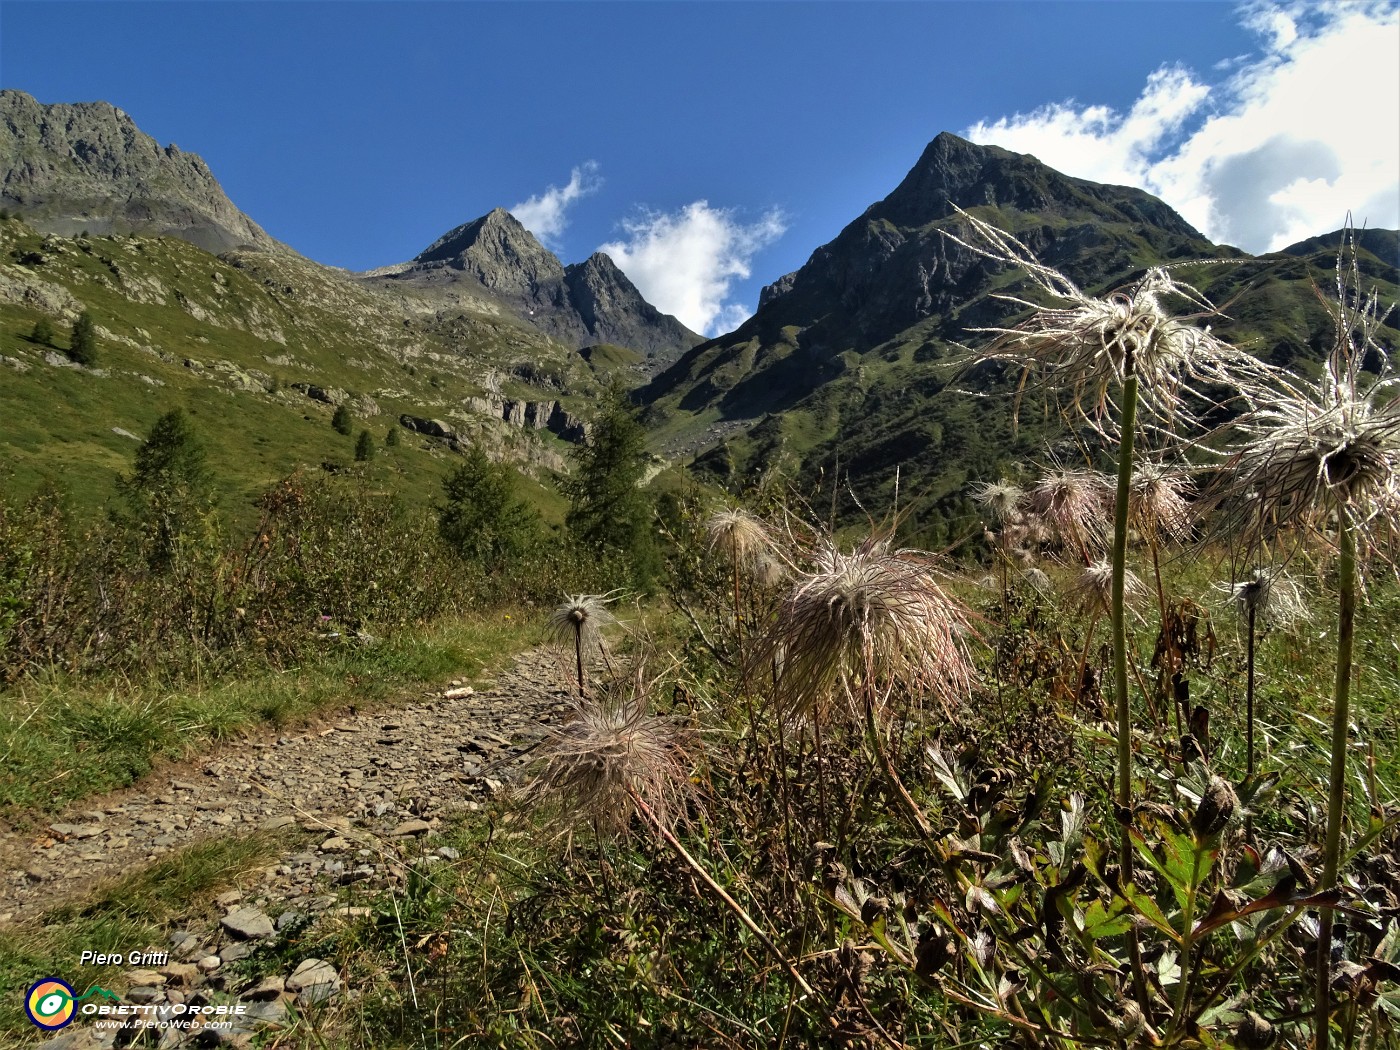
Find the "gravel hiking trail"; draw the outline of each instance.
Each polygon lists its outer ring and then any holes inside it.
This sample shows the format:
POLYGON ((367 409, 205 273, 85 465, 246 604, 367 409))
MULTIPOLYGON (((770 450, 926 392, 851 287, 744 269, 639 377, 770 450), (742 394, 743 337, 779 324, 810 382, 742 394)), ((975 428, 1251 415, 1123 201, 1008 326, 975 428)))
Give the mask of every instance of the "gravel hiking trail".
POLYGON ((366 890, 387 884, 393 875, 392 856, 412 847, 422 851, 448 816, 477 808, 513 779, 550 726, 570 713, 568 679, 551 650, 537 647, 524 653, 494 681, 474 687, 454 681, 403 705, 342 715, 292 734, 211 745, 207 752, 152 773, 128 789, 83 800, 33 830, 0 835, 0 926, 31 920, 103 880, 132 871, 199 840, 294 825, 325 836, 319 847, 287 854, 264 871, 261 892, 270 899, 326 905, 326 890, 362 882, 366 890))

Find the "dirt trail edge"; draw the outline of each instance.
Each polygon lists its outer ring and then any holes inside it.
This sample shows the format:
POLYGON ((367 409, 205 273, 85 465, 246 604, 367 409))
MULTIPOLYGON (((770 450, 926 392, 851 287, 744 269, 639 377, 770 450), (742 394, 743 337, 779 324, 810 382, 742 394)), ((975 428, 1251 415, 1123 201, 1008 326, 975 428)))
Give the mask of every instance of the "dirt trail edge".
POLYGON ((324 902, 336 887, 364 881, 367 889, 388 879, 393 844, 422 847, 449 814, 476 809, 516 774, 549 725, 567 715, 569 697, 554 656, 543 648, 527 651, 487 689, 453 684, 408 705, 345 717, 309 731, 263 743, 231 742, 181 767, 185 777, 153 774, 126 791, 84 800, 37 832, 0 836, 0 925, 33 919, 103 879, 138 869, 171 851, 209 837, 295 825, 325 835, 320 847, 290 854, 266 872, 265 895, 284 901, 324 902))

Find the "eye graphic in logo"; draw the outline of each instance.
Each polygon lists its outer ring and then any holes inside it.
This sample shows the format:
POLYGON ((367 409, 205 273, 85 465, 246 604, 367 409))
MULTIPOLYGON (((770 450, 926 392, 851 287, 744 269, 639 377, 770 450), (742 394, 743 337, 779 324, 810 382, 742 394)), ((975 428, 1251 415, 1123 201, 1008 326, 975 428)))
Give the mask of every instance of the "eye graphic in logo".
POLYGON ((26 1014, 33 1024, 42 1029, 51 1031, 60 1029, 71 1023, 75 1014, 75 993, 71 986, 59 978, 51 977, 40 980, 32 985, 27 992, 25 1006, 26 1014))

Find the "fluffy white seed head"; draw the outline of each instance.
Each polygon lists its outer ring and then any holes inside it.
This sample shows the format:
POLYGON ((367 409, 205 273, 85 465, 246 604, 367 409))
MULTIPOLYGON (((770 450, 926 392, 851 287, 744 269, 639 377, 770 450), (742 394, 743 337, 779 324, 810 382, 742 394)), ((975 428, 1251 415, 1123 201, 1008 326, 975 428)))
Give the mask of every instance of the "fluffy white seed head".
POLYGON ((567 596, 565 601, 553 610, 547 622, 547 633, 553 643, 572 652, 577 643, 585 655, 598 651, 602 638, 602 629, 618 622, 607 606, 618 599, 620 592, 610 592, 602 595, 586 594, 567 596))
POLYGON ((537 752, 536 772, 523 791, 527 802, 553 801, 560 807, 555 819, 566 829, 589 822, 607 834, 626 834, 636 807, 633 796, 639 797, 663 824, 673 823, 682 813, 691 789, 689 735, 678 721, 652 712, 650 699, 655 685, 638 667, 629 680, 617 683, 599 698, 575 701, 573 717, 544 740, 537 752))
POLYGON ((929 557, 910 551, 892 551, 884 541, 868 539, 849 554, 825 541, 813 553, 813 568, 795 577, 757 647, 754 670, 777 666, 776 698, 790 714, 805 716, 825 710, 832 701, 844 701, 855 715, 864 703, 880 703, 896 688, 934 699, 948 708, 960 704, 973 688, 973 668, 965 643, 969 630, 967 611, 943 589, 929 557))
POLYGON ((1129 376, 1138 377, 1138 412, 1143 424, 1171 431, 1194 421, 1186 396, 1215 384, 1233 385, 1244 376, 1260 375, 1267 371, 1257 360, 1221 340, 1196 320, 1219 312, 1202 294, 1158 266, 1148 270, 1138 281, 1100 297, 1087 295, 1062 273, 1040 262, 1017 238, 959 209, 972 234, 973 242, 947 236, 983 257, 1023 269, 1052 306, 1003 295, 999 297, 1033 312, 1016 326, 976 329, 993 335, 992 342, 975 353, 975 361, 1003 361, 1021 370, 1023 383, 1034 382, 1051 398, 1068 401, 1065 407, 1109 438, 1116 437, 1119 392, 1129 376), (1190 312, 1182 317, 1169 313, 1162 304, 1171 298, 1185 303, 1190 312))
MULTIPOLYGON (((1075 575, 1068 586, 1068 596, 1072 603, 1081 614, 1106 616, 1111 614, 1113 569, 1111 562, 1103 559, 1087 565, 1075 575)), ((1130 570, 1126 570, 1124 581, 1125 602, 1130 603, 1146 595, 1146 589, 1140 579, 1130 570)))

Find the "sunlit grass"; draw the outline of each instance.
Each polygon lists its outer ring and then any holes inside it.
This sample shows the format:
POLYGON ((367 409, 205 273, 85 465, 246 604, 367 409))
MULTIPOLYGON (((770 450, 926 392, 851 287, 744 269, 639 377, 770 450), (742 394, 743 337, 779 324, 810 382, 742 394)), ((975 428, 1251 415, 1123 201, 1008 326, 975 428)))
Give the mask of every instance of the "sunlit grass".
POLYGON ((78 798, 131 784, 161 760, 178 759, 218 741, 289 724, 350 704, 401 702, 416 698, 415 688, 453 678, 470 679, 494 672, 539 638, 539 626, 521 610, 505 610, 442 621, 430 627, 407 630, 379 644, 353 647, 336 644, 297 667, 230 677, 168 689, 149 683, 97 683, 61 676, 23 680, 8 690, 0 707, 0 813, 13 822, 27 822, 29 811, 52 812, 78 798))

